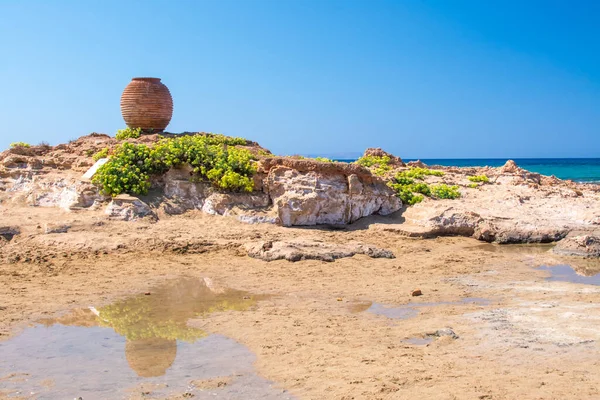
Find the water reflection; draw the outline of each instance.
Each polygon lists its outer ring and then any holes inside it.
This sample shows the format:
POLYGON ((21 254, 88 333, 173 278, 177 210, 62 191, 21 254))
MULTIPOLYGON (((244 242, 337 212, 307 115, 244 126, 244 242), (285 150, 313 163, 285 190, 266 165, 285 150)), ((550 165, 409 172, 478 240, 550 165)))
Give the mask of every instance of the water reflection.
POLYGON ((595 285, 600 285, 600 267, 597 260, 594 265, 574 266, 567 265, 543 266, 537 268, 541 270, 549 271, 551 275, 546 279, 549 281, 559 281, 595 285))
POLYGON ((25 330, 21 335, 0 344, 0 387, 20 396, 40 393, 51 398, 122 398, 124 390, 132 390, 144 382, 162 387, 154 395, 169 395, 176 391, 189 390, 192 379, 208 379, 229 376, 235 377, 226 388, 215 388, 213 392, 194 393, 196 398, 211 398, 218 393, 229 398, 290 398, 286 393, 273 388, 269 382, 257 376, 253 369, 254 355, 239 343, 220 335, 209 335, 203 330, 187 326, 188 319, 222 311, 245 311, 256 305, 257 301, 266 297, 236 290, 216 287, 212 282, 199 279, 185 278, 172 281, 152 290, 149 295, 137 295, 100 308, 78 309, 57 318, 41 320, 39 325, 25 330), (28 377, 24 380, 14 380, 14 373, 28 377), (41 382, 54 382, 49 387, 41 382))
POLYGON ((244 311, 255 305, 258 299, 265 296, 254 296, 246 292, 216 287, 209 281, 192 278, 182 278, 168 282, 149 293, 131 297, 100 308, 79 309, 59 318, 39 321, 46 326, 57 324, 73 326, 98 326, 109 327, 126 339, 125 354, 130 367, 141 377, 154 377, 163 375, 175 360, 177 352, 177 341, 193 342, 207 335, 204 331, 187 326, 187 321, 191 318, 219 311, 244 311))

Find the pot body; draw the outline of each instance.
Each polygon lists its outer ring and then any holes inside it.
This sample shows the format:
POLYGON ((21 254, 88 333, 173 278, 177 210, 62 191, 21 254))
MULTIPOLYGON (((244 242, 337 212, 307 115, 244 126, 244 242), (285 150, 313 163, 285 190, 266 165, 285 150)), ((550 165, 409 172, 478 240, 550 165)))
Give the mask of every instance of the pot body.
POLYGON ((173 102, 169 89, 161 82, 159 78, 133 78, 122 93, 120 105, 123 118, 128 126, 132 128, 142 128, 143 131, 149 131, 160 132, 164 130, 171 120, 173 109, 173 102))

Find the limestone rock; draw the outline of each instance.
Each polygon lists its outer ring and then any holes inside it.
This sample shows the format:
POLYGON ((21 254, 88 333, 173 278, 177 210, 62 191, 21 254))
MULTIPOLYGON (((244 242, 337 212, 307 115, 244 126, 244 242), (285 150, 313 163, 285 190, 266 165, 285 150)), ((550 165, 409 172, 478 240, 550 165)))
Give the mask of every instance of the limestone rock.
POLYGON ((47 234, 58 233, 67 233, 71 227, 70 225, 62 224, 52 224, 49 223, 45 224, 44 232, 47 234))
POLYGON ((19 235, 21 232, 19 228, 18 227, 8 226, 0 226, 0 237, 8 241, 12 240, 15 235, 19 235))
POLYGON ((356 174, 346 175, 342 173, 328 173, 320 171, 302 171, 284 166, 277 166, 269 171, 266 186, 282 225, 287 226, 327 224, 346 224, 351 223, 363 217, 374 214, 387 215, 401 208, 401 202, 396 196, 394 192, 382 182, 374 180, 368 183, 356 174))
POLYGON ((271 261, 285 259, 289 261, 312 260, 318 260, 330 262, 340 258, 351 257, 356 254, 363 254, 373 258, 395 258, 392 252, 369 245, 356 242, 351 242, 343 244, 337 244, 305 239, 297 239, 289 241, 277 241, 257 242, 247 243, 244 247, 250 257, 256 258, 267 261, 271 261))
POLYGON ((157 218, 155 214, 146 203, 135 197, 127 195, 120 195, 115 197, 107 207, 105 211, 106 215, 113 219, 127 221, 134 221, 146 217, 153 219, 157 218))
POLYGON ((558 254, 571 256, 594 257, 600 257, 600 236, 591 234, 581 234, 583 235, 574 234, 568 236, 562 240, 553 248, 553 252, 558 254))

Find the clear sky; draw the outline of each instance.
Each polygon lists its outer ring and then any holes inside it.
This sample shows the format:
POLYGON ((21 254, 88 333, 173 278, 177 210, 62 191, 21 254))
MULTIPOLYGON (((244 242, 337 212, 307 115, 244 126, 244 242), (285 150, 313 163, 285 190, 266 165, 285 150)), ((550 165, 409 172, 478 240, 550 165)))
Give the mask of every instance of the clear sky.
POLYGON ((34 1, 0 0, 0 149, 15 141, 60 143, 94 131, 112 134, 124 126, 119 107, 120 94, 133 76, 160 76, 174 97, 174 115, 167 131, 208 131, 249 138, 279 154, 345 155, 361 153, 366 147, 381 147, 405 158, 514 157, 600 157, 600 1, 505 0, 339 1, 318 0, 162 1, 34 1))

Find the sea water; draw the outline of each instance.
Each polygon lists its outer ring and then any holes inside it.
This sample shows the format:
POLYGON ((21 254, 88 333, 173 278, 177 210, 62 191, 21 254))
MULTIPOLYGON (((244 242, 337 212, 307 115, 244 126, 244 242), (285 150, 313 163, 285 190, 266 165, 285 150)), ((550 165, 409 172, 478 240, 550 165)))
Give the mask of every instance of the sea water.
MULTIPOLYGON (((561 179, 570 179, 578 182, 595 183, 600 183, 600 158, 528 158, 518 159, 513 159, 518 166, 527 170, 549 176, 553 175, 561 179)), ((480 167, 484 166, 497 167, 504 165, 508 159, 421 159, 421 161, 428 165, 435 165, 465 167, 480 167)), ((340 160, 336 161, 352 162, 356 160, 347 159, 340 160)), ((404 159, 405 162, 417 160, 404 159)))

